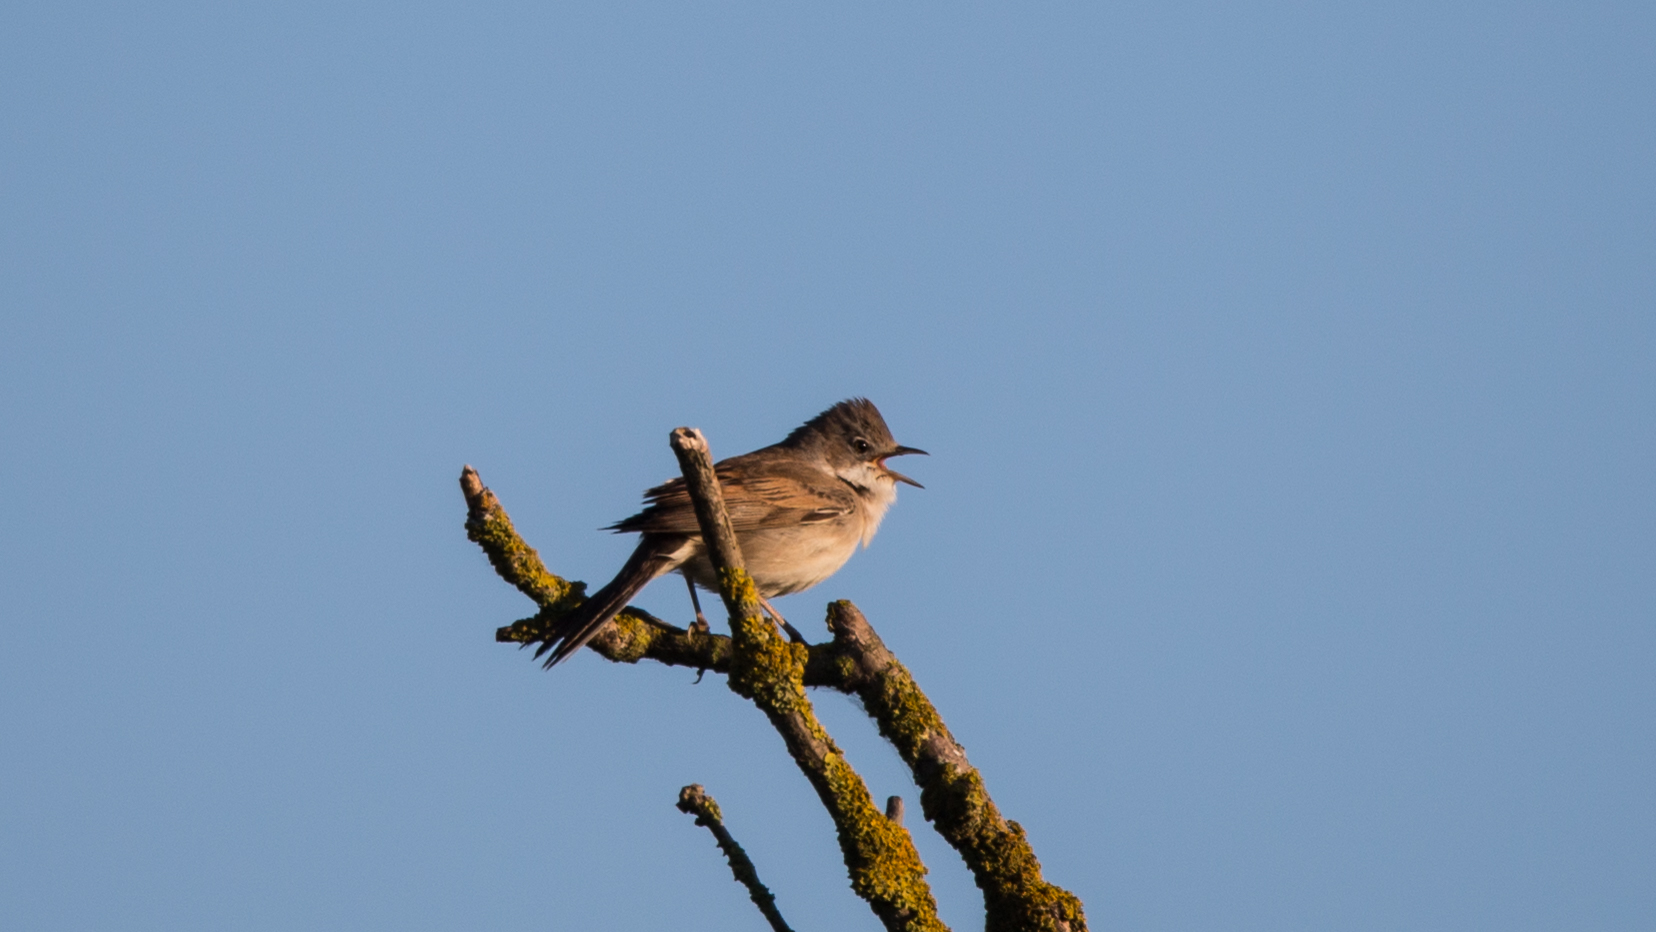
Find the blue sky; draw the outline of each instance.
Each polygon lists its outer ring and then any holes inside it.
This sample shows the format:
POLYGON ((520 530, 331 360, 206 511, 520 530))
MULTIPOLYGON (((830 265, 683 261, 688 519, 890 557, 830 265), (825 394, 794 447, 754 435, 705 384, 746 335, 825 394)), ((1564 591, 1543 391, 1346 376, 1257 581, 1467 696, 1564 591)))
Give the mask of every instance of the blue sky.
MULTIPOLYGON (((705 833, 672 807, 680 785, 705 783, 799 930, 879 927, 848 888, 827 818, 759 714, 713 680, 582 656, 548 674, 491 635, 530 610, 464 538, 457 473, 473 463, 555 571, 599 585, 621 565, 632 540, 599 532, 675 469, 666 434, 690 423, 724 456, 766 445, 839 398, 872 397, 902 442, 930 450, 873 545, 829 581, 778 606, 813 638, 828 599, 853 598, 929 693, 1055 881, 1083 896, 1094 929, 1636 929, 1656 913, 1656 311, 1656 11, 1644 4, 903 5, 148 6, 11 4, 0 20, 0 591, 0 927, 19 929, 762 929, 705 833)), ((971 877, 919 817, 902 765, 844 696, 816 694, 819 710, 877 795, 903 794, 946 921, 963 930, 982 921, 971 877)), ((665 618, 688 619, 682 586, 664 580, 639 601, 665 618)))

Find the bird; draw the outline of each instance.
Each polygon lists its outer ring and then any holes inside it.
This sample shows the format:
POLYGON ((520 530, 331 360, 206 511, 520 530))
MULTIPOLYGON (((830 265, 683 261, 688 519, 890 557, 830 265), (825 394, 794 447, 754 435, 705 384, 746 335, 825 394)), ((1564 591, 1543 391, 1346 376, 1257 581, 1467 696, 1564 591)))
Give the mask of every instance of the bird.
MULTIPOLYGON (((886 465, 888 458, 927 452, 896 443, 877 407, 864 397, 839 402, 790 432, 781 442, 714 464, 730 521, 764 609, 796 640, 803 640, 770 604, 769 599, 802 591, 818 584, 840 569, 860 546, 867 548, 896 497, 896 484, 923 485, 886 465)), ((705 625, 696 596, 696 585, 717 592, 718 585, 683 478, 675 478, 644 492, 644 510, 604 529, 641 535, 638 545, 614 579, 560 619, 536 651, 536 658, 548 653, 547 669, 567 659, 594 637, 651 581, 675 570, 685 577, 700 626, 705 625)))

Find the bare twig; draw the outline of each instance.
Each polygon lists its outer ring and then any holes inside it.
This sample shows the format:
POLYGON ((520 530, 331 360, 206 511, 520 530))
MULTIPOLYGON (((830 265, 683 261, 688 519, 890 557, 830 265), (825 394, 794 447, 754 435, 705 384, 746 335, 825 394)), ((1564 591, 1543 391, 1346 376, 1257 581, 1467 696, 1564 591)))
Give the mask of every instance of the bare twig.
POLYGON ((746 887, 752 900, 776 932, 792 932, 776 907, 774 895, 759 880, 755 866, 724 825, 718 804, 698 783, 681 788, 677 807, 680 811, 696 816, 695 824, 708 827, 725 856, 736 880, 746 887))

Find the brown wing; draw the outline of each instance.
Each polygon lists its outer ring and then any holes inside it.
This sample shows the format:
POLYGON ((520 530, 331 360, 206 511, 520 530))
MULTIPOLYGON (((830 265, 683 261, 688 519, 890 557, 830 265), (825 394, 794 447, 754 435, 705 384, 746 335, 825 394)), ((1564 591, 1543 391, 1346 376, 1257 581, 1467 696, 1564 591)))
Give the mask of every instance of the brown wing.
MULTIPOLYGON (((830 521, 852 514, 857 505, 853 491, 834 478, 766 450, 722 461, 715 467, 733 528, 736 532, 830 521)), ((681 477, 646 491, 647 508, 609 528, 625 532, 700 534, 699 525, 681 477)))

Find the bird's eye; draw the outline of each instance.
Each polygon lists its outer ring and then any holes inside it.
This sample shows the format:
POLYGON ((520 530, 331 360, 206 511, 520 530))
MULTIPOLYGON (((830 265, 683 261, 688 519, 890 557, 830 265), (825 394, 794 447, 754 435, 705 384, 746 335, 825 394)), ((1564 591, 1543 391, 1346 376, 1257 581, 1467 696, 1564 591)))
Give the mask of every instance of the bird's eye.
POLYGON ((870 443, 865 438, 857 437, 851 443, 858 453, 865 454, 869 452, 872 448, 870 443))

